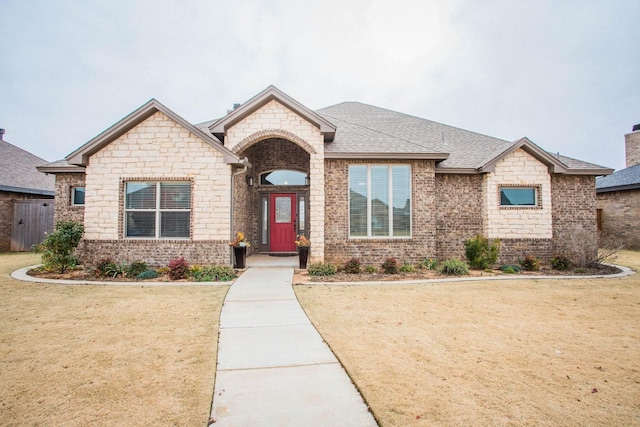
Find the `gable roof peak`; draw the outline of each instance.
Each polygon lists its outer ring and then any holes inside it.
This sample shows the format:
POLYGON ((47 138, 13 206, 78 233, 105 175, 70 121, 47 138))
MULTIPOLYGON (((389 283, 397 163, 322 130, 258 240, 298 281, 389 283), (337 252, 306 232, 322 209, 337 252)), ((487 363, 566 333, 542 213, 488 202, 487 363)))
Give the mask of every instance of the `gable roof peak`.
POLYGON ((233 109, 225 116, 215 121, 209 125, 209 129, 213 135, 222 141, 227 130, 274 99, 275 100, 317 127, 324 136, 325 142, 329 142, 333 140, 336 130, 336 126, 320 115, 289 96, 273 85, 271 85, 244 103, 233 109))

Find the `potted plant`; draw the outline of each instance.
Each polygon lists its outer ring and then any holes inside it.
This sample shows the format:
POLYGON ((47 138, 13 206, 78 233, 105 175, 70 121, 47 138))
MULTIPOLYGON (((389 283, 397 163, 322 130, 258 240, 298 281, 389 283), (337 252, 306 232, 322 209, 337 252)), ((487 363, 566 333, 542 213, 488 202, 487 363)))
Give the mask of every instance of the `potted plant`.
POLYGON ((307 263, 310 247, 310 241, 307 237, 303 235, 299 235, 297 240, 295 242, 298 248, 299 260, 299 269, 306 269, 307 263))
POLYGON ((229 242, 229 246, 233 247, 234 253, 234 268, 241 269, 245 268, 246 250, 247 247, 250 247, 250 243, 245 240, 244 232, 237 232, 235 239, 229 242))

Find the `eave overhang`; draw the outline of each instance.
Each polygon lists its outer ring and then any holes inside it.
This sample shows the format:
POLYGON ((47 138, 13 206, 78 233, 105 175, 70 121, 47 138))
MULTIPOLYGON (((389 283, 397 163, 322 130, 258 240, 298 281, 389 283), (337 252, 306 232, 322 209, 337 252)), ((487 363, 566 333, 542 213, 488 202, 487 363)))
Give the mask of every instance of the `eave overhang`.
POLYGON ((84 173, 86 169, 84 166, 73 165, 69 164, 68 165, 50 164, 51 165, 46 165, 35 167, 39 172, 47 174, 66 173, 84 173))
POLYGON ((325 152, 325 159, 361 159, 382 160, 380 159, 389 160, 436 160, 437 162, 446 160, 450 155, 447 153, 402 153, 380 152, 325 152))
POLYGON ((223 146, 212 137, 196 127, 178 115, 155 99, 152 99, 130 114, 79 148, 66 157, 69 164, 83 166, 87 165, 91 156, 147 119, 157 112, 161 112, 199 138, 209 145, 223 154, 225 163, 233 165, 244 165, 245 161, 223 146))
POLYGON ((275 100, 294 112, 318 128, 324 137, 324 142, 331 142, 335 138, 336 126, 275 87, 272 84, 260 93, 209 126, 211 133, 217 137, 220 141, 224 141, 224 137, 228 129, 244 119, 271 101, 275 100))
POLYGON ((596 193, 600 194, 601 193, 617 192, 620 191, 635 190, 640 189, 640 183, 635 183, 637 184, 633 184, 616 186, 601 188, 596 188, 596 193))
POLYGON ((38 195, 49 196, 53 197, 55 195, 55 191, 36 189, 17 187, 0 185, 0 191, 16 193, 25 194, 38 195))

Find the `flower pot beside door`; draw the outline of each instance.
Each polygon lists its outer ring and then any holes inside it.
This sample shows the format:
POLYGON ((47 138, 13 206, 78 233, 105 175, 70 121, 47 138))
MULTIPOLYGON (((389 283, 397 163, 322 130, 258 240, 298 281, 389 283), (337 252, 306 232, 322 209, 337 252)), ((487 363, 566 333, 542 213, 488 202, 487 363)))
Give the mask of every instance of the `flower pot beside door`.
POLYGON ((246 253, 246 246, 236 246, 238 247, 233 247, 234 251, 234 268, 240 269, 244 269, 245 267, 246 253))
POLYGON ((298 250, 299 258, 299 268, 301 269, 305 269, 307 268, 307 264, 309 252, 310 247, 299 247, 299 252, 298 250))

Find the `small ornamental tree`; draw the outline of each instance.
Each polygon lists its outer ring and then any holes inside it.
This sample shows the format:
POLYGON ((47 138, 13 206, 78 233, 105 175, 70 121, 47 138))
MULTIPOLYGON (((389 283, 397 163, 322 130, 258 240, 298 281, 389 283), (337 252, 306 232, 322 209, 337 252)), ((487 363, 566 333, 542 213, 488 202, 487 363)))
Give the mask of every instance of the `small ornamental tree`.
POLYGON ((53 270, 64 274, 68 269, 74 267, 77 263, 77 259, 72 255, 77 247, 83 234, 84 229, 83 224, 72 221, 60 221, 55 224, 55 228, 54 232, 48 235, 40 246, 43 251, 42 259, 43 267, 48 270, 53 270))

